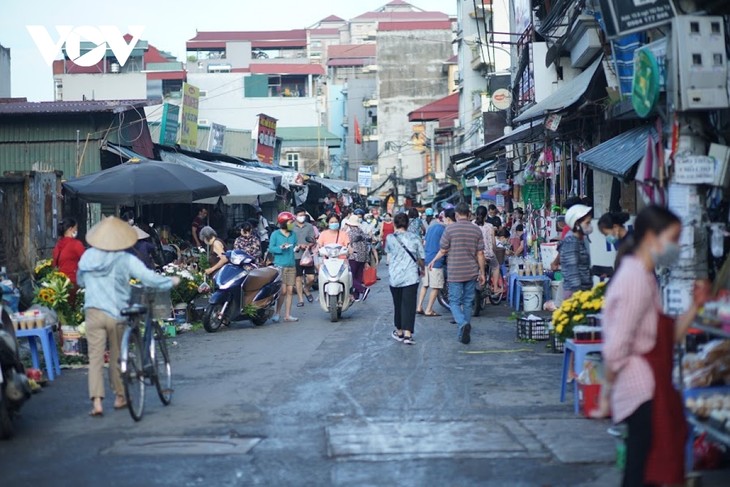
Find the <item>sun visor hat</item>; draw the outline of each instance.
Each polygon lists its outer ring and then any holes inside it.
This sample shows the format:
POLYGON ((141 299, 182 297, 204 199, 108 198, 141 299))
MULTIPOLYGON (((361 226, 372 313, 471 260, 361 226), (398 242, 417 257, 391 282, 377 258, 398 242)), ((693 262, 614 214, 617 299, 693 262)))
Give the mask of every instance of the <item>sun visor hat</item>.
POLYGON ((578 204, 570 207, 567 211, 565 217, 565 222, 571 229, 575 228, 576 223, 581 219, 592 212, 592 208, 582 204, 578 204))

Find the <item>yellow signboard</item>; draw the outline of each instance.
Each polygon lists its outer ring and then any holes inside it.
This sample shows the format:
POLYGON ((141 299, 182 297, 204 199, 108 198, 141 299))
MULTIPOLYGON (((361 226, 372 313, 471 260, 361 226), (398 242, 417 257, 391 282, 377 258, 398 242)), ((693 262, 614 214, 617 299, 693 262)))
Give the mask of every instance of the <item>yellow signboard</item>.
POLYGON ((180 136, 180 145, 185 147, 196 148, 197 144, 198 115, 199 95, 199 89, 192 85, 183 82, 183 91, 182 114, 180 136))

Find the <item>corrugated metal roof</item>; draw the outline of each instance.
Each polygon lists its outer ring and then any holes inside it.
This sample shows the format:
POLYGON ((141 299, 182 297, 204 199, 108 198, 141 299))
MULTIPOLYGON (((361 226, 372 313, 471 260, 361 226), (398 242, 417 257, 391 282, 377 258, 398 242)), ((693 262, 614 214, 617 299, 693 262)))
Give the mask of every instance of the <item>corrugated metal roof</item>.
POLYGON ((314 141, 327 139, 329 141, 341 141, 340 137, 330 132, 324 127, 310 126, 312 127, 277 127, 276 135, 284 141, 314 141))
POLYGON ((599 171, 604 172, 624 180, 635 165, 639 162, 646 152, 648 137, 658 138, 658 134, 652 126, 641 126, 623 133, 577 156, 579 161, 599 171))
POLYGON ((543 131, 543 121, 531 123, 520 125, 509 133, 499 138, 494 140, 475 150, 472 154, 477 157, 486 158, 500 149, 511 144, 525 142, 536 139, 543 131))
POLYGON ((557 112, 568 108, 579 101, 582 96, 586 93, 601 63, 603 56, 601 55, 587 68, 580 74, 560 87, 555 92, 526 110, 513 120, 514 122, 519 123, 543 116, 552 112, 557 112))
POLYGON ((0 115, 48 114, 90 113, 95 112, 107 112, 118 113, 133 109, 139 109, 152 104, 146 100, 121 100, 119 101, 70 101, 48 102, 24 102, 0 103, 0 115))

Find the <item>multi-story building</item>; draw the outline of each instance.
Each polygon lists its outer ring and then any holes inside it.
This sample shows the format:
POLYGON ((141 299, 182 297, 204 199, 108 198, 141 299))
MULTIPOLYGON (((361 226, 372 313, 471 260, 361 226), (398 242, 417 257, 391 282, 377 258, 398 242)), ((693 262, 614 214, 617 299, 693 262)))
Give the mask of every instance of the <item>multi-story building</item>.
MULTIPOLYGON (((170 54, 159 50, 144 40, 139 40, 124 65, 120 64, 108 47, 104 58, 94 65, 87 67, 77 65, 64 54, 64 58, 53 62, 54 96, 55 101, 142 99, 152 100, 179 99, 183 81, 186 76, 183 64, 170 54)), ((96 47, 93 43, 85 42, 80 45, 82 55, 96 47)), ((125 35, 126 42, 131 42, 131 36, 125 35)))
POLYGON ((10 49, 0 45, 0 98, 7 98, 11 97, 11 77, 10 73, 11 69, 11 64, 10 49))

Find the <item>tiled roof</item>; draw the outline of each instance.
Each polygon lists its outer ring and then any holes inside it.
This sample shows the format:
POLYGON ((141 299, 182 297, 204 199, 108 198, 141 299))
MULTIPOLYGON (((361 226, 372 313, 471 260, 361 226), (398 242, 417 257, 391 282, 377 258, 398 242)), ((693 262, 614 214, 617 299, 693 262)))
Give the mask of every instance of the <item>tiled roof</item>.
POLYGON ((277 31, 227 31, 197 32, 196 36, 186 42, 187 49, 220 49, 225 48, 226 42, 233 41, 247 41, 251 42, 253 48, 293 48, 306 46, 306 29, 293 29, 295 30, 277 31))
POLYGON ((320 22, 344 22, 345 20, 335 15, 331 15, 321 20, 320 22))
POLYGON ((291 75, 325 75, 324 68, 319 64, 296 64, 274 63, 253 63, 249 65, 251 74, 268 74, 291 75))
POLYGON ((415 21, 393 22, 380 22, 378 25, 378 31, 402 31, 425 30, 451 30, 452 26, 451 22, 448 20, 443 20, 439 21, 415 21))
POLYGON ((439 121, 441 126, 452 126, 454 121, 458 117, 459 107, 459 93, 457 92, 418 108, 408 114, 409 121, 413 122, 420 121, 439 121))
POLYGON ((123 112, 129 110, 142 108, 151 104, 146 100, 120 100, 118 101, 70 101, 48 102, 22 102, 0 103, 0 115, 46 114, 92 113, 108 112, 117 113, 123 112))
POLYGON ((373 21, 388 22, 409 21, 428 21, 449 20, 449 16, 442 12, 424 12, 416 11, 414 12, 367 12, 356 17, 351 20, 356 22, 373 21))
POLYGON ((361 58, 374 57, 376 54, 376 44, 344 44, 342 45, 334 45, 328 46, 327 51, 328 59, 343 58, 361 58))

